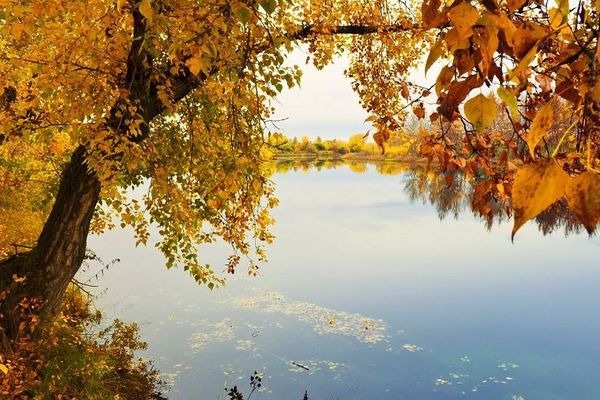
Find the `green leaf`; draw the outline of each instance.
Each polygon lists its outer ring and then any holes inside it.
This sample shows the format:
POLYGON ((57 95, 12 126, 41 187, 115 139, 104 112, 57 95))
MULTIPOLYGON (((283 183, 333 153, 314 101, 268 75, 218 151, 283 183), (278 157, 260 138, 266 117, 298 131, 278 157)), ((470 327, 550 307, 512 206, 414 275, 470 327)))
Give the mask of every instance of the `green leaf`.
POLYGON ((260 6, 268 13, 266 14, 272 14, 275 10, 277 6, 277 0, 263 0, 260 2, 260 6))
POLYGON ((241 21, 244 25, 247 24, 250 19, 252 15, 252 14, 251 10, 247 7, 243 5, 240 5, 240 6, 235 12, 236 17, 241 21))

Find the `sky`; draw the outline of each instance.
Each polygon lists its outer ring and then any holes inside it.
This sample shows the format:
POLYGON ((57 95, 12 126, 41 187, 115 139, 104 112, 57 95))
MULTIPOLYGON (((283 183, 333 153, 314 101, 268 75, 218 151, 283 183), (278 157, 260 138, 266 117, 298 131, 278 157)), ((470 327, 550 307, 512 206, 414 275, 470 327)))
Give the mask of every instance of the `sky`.
POLYGON ((369 115, 360 107, 358 95, 352 90, 350 79, 345 76, 343 72, 348 64, 348 59, 344 58, 337 59, 335 63, 326 67, 322 70, 318 70, 311 64, 305 64, 307 54, 301 50, 297 50, 290 56, 289 63, 299 65, 303 71, 301 86, 284 90, 277 99, 275 106, 277 110, 274 119, 287 119, 276 124, 286 136, 293 136, 300 137, 305 135, 313 139, 319 136, 324 139, 341 138, 346 138, 356 133, 367 131, 370 126, 365 120, 369 115))
MULTIPOLYGON (((311 63, 305 64, 308 53, 302 49, 297 49, 290 56, 288 60, 290 65, 298 64, 303 71, 301 85, 290 89, 284 89, 275 102, 276 113, 273 119, 282 121, 276 122, 276 126, 268 126, 271 131, 280 131, 289 137, 301 137, 305 135, 312 139, 318 136, 324 139, 346 139, 355 133, 366 133, 372 126, 365 121, 368 115, 359 104, 359 96, 352 90, 351 80, 344 75, 344 71, 347 67, 349 61, 347 57, 338 58, 331 64, 321 70, 317 70, 311 63)), ((422 67, 410 73, 408 79, 423 85, 435 79, 442 63, 437 62, 425 77, 422 67)))

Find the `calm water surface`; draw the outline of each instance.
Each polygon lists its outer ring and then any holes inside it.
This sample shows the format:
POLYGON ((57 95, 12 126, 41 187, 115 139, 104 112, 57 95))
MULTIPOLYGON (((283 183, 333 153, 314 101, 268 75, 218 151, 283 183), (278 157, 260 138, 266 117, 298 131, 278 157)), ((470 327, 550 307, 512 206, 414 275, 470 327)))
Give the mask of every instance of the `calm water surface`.
MULTIPOLYGON (((291 173, 275 175, 281 205, 275 212, 277 241, 269 248, 270 262, 261 269, 261 277, 248 278, 239 273, 225 288, 212 293, 194 283, 184 271, 164 269, 162 256, 152 247, 135 248, 130 232, 117 230, 91 239, 90 246, 105 260, 120 258, 121 262, 110 269, 98 283, 109 290, 99 300, 99 306, 111 315, 140 323, 142 335, 151 347, 147 354, 173 385, 168 397, 172 399, 218 399, 225 386, 237 385, 248 393, 249 376, 255 369, 264 374, 264 390, 252 396, 257 399, 301 399, 306 389, 311 400, 391 399, 582 400, 600 398, 600 265, 598 258, 600 241, 585 234, 564 237, 561 231, 545 237, 529 223, 511 244, 509 223, 497 226, 490 232, 469 213, 440 221, 432 205, 411 202, 404 190, 406 176, 379 176, 372 167, 363 175, 340 169, 291 173)), ((205 261, 223 266, 228 248, 217 245, 203 249, 205 261)))

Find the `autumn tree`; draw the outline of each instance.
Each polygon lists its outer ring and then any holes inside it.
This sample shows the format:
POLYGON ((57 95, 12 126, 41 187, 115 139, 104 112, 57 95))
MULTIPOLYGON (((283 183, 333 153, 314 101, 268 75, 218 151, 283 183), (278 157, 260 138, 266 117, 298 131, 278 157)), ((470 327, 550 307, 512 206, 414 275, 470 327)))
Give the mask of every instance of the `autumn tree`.
POLYGON ((321 151, 325 150, 325 145, 324 145, 322 140, 320 136, 317 136, 314 143, 315 148, 317 151, 321 151))
MULTIPOLYGON (((150 223, 156 226, 161 238, 156 246, 165 254, 167 267, 181 265, 198 281, 211 287, 223 283, 224 276, 200 261, 196 246, 221 238, 234 248, 225 270, 232 273, 242 257, 257 261, 264 258, 263 244, 271 241, 269 209, 276 205, 267 167, 261 162, 270 155, 263 128, 272 111, 271 99, 285 87, 295 86, 300 77, 300 68, 283 63, 298 42, 307 44, 313 61, 320 68, 345 49, 353 52, 353 77, 365 74, 378 65, 390 65, 389 73, 402 75, 420 57, 425 45, 414 33, 419 29, 414 15, 403 6, 375 0, 362 2, 345 1, 221 0, 90 0, 82 1, 0 0, 0 147, 8 175, 20 176, 12 161, 25 147, 44 151, 59 139, 65 157, 41 157, 42 166, 55 165, 59 171, 44 191, 47 207, 37 208, 44 223, 29 225, 30 232, 17 239, 32 250, 19 250, 0 264, 2 333, 10 338, 18 336, 19 322, 13 311, 22 298, 41 298, 45 315, 55 314, 65 289, 85 259, 87 233, 108 228, 114 221, 134 229, 138 245, 147 243, 150 223)), ((360 93, 374 93, 390 86, 385 75, 373 75, 367 80, 356 80, 360 93)), ((11 183, 12 205, 36 190, 30 179, 11 183)), ((392 122, 397 119, 396 110, 371 101, 366 107, 392 122)), ((252 260, 249 273, 257 268, 252 260)), ((32 169, 24 159, 25 169, 32 169)))
POLYGON ((422 3, 422 24, 437 36, 430 49, 425 68, 430 68, 438 59, 442 68, 430 90, 405 92, 405 98, 415 105, 415 116, 425 117, 420 107, 426 98, 437 96, 437 111, 429 117, 439 128, 439 133, 431 134, 421 146, 421 153, 435 160, 446 173, 463 172, 475 185, 473 205, 486 218, 498 203, 504 204, 507 215, 514 212, 515 222, 512 237, 523 224, 557 202, 563 202, 589 232, 593 232, 600 217, 600 179, 598 169, 600 162, 599 117, 600 85, 598 70, 600 48, 598 33, 600 26, 600 3, 593 1, 570 2, 566 0, 547 2, 532 0, 493 0, 444 2, 439 0, 427 0, 422 3), (501 132, 493 126, 498 117, 499 105, 509 128, 501 132))
POLYGON ((360 152, 365 150, 367 146, 367 144, 365 141, 365 134, 362 134, 358 133, 360 134, 355 134, 351 136, 348 140, 348 146, 349 152, 360 152))
POLYGON ((351 59, 347 72, 376 131, 373 138, 384 151, 386 141, 402 128, 406 111, 412 111, 418 119, 429 118, 436 128, 422 138, 421 153, 437 163, 449 183, 458 172, 474 184, 472 203, 484 217, 500 201, 515 218, 515 230, 558 200, 565 202, 590 232, 600 217, 598 114, 600 109, 599 56, 600 5, 597 1, 543 2, 536 0, 424 0, 418 13, 405 2, 332 0, 205 0, 100 0, 82 1, 0 0, 0 148, 47 148, 59 135, 70 160, 58 164, 62 172, 54 190, 47 191, 55 200, 32 250, 10 257, 0 265, 0 289, 10 292, 2 307, 4 331, 11 337, 17 329, 9 311, 21 297, 42 297, 48 314, 55 310, 67 284, 80 267, 89 230, 102 231, 117 217, 121 224, 134 227, 138 243, 147 242, 149 223, 157 226, 162 239, 156 246, 166 255, 167 266, 182 265, 197 280, 211 286, 222 283, 223 276, 199 262, 196 245, 222 238, 235 249, 225 270, 232 273, 241 257, 264 258, 261 244, 270 242, 268 209, 276 204, 263 160, 270 155, 262 129, 272 110, 271 99, 286 86, 297 84, 300 70, 284 62, 296 43, 306 43, 313 63, 320 68, 345 50, 351 59), (424 88, 405 78, 427 50, 426 70, 437 62, 442 68, 432 85, 424 88), (511 134, 493 129, 500 105, 510 124, 511 134), (427 102, 437 103, 437 111, 426 117, 427 102), (564 101, 556 124, 558 97, 564 101), (134 187, 142 189, 142 196, 132 196, 134 187))

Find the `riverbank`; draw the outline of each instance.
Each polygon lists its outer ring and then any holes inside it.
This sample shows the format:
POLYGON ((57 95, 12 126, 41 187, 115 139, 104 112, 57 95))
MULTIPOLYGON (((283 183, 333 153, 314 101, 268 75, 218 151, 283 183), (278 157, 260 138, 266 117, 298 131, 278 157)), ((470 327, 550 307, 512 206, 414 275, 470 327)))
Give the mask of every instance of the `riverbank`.
POLYGON ((291 161, 306 162, 329 161, 352 162, 369 162, 374 163, 385 162, 389 162, 411 164, 426 164, 428 159, 411 155, 387 154, 377 154, 366 152, 357 152, 341 154, 333 151, 320 151, 318 152, 304 152, 282 153, 278 153, 272 158, 276 161, 291 162, 291 161))

